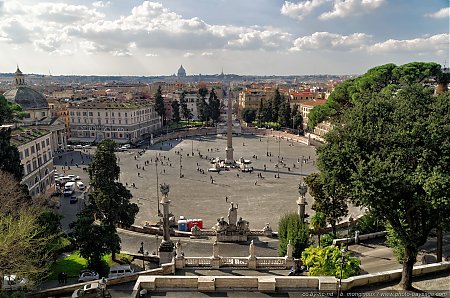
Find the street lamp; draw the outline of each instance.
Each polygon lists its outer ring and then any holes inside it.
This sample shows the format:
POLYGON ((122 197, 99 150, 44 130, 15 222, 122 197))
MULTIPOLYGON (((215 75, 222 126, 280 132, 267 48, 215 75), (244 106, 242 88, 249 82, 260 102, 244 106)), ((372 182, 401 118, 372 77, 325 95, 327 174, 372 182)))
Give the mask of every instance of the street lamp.
POLYGON ((105 277, 101 277, 103 278, 99 281, 99 288, 101 289, 102 293, 102 297, 105 297, 105 292, 107 284, 107 281, 105 277))
POLYGON ((278 147, 278 157, 277 172, 277 178, 280 178, 279 172, 280 164, 280 152, 281 140, 281 136, 279 131, 278 147))
POLYGON ((300 196, 297 202, 298 206, 299 206, 298 211, 301 223, 303 224, 304 223, 305 215, 305 205, 307 205, 307 203, 305 197, 306 194, 308 189, 307 185, 304 182, 302 178, 301 177, 301 181, 298 186, 298 191, 300 195, 300 196))
POLYGON ((141 253, 143 258, 142 259, 142 263, 143 269, 145 272, 145 264, 144 255, 145 257, 144 248, 144 242, 141 242, 141 246, 138 252, 139 253, 141 253))
POLYGON ((340 275, 338 288, 337 297, 340 297, 342 290, 342 275, 344 260, 345 255, 346 251, 347 250, 343 249, 341 250, 342 256, 341 254, 340 269, 340 275))
POLYGON ((182 154, 180 154, 180 159, 179 174, 179 178, 180 178, 184 177, 182 175, 182 154))

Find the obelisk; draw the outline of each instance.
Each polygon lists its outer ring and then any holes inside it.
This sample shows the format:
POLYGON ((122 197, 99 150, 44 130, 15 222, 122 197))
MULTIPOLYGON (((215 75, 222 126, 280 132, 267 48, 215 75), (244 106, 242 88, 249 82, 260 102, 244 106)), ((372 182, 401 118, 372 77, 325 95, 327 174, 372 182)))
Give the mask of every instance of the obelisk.
POLYGON ((233 156, 232 137, 232 104, 231 93, 231 89, 229 89, 228 98, 227 119, 227 138, 226 157, 226 161, 224 161, 228 164, 234 164, 235 162, 233 156))

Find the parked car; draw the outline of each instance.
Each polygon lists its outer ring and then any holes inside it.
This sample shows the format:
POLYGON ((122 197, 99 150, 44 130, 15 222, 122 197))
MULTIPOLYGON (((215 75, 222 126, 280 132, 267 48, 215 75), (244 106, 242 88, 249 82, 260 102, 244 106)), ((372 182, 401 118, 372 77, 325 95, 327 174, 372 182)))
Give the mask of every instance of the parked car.
POLYGON ((69 202, 71 203, 69 204, 74 204, 78 201, 78 197, 76 196, 71 196, 69 202))
POLYGON ((89 281, 98 280, 99 278, 99 273, 95 272, 97 271, 89 270, 82 270, 80 274, 78 280, 78 282, 85 282, 89 281))
POLYGON ((108 277, 109 278, 117 277, 127 275, 129 275, 134 273, 134 269, 129 265, 119 265, 117 266, 111 267, 110 270, 108 277))
POLYGON ((15 275, 4 275, 3 279, 3 283, 2 288, 6 290, 22 290, 26 288, 26 285, 28 281, 28 279, 24 278, 20 278, 15 275))
POLYGON ((111 297, 111 295, 107 290, 102 293, 102 290, 99 283, 95 282, 96 283, 90 283, 85 285, 81 288, 74 291, 71 297, 74 298, 83 297, 87 298, 88 297, 92 297, 92 298, 101 296, 106 297, 111 297))
POLYGON ((76 184, 79 190, 84 190, 85 188, 85 186, 83 182, 79 181, 77 181, 76 184))

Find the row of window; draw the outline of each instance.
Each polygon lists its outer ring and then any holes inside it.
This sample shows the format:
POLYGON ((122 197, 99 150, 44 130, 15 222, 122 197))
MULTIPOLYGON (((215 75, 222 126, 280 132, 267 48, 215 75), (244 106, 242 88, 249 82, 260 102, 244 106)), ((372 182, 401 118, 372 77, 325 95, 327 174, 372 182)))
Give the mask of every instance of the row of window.
POLYGON ((20 157, 21 161, 25 156, 25 158, 41 150, 42 147, 43 151, 46 147, 46 146, 50 146, 50 141, 48 137, 44 142, 44 140, 39 143, 38 141, 36 144, 34 144, 22 151, 20 151, 20 157))
MULTIPOLYGON (((152 113, 154 112, 153 109, 146 109, 142 110, 139 110, 128 113, 128 112, 124 112, 124 117, 128 117, 128 114, 131 116, 129 117, 142 115, 152 113)), ((75 111, 70 111, 70 116, 89 116, 93 117, 93 116, 95 112, 89 111, 79 111, 73 112, 75 111)), ((122 116, 122 112, 109 112, 107 111, 103 112, 99 112, 99 111, 96 113, 99 118, 103 113, 105 117, 111 116, 109 117, 114 117, 116 116, 121 117, 122 116)))
POLYGON ((45 152, 37 158, 32 158, 34 159, 30 162, 29 160, 26 164, 24 168, 24 175, 27 175, 33 172, 44 164, 47 163, 48 160, 51 160, 52 156, 52 152, 50 151, 47 153, 45 152))

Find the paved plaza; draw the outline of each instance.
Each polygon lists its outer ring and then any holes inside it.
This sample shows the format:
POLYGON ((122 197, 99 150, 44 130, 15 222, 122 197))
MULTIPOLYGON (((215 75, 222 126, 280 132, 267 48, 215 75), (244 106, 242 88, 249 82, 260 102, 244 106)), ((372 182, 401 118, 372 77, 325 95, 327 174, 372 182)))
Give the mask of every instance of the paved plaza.
MULTIPOLYGON (((172 202, 171 210, 177 219, 182 215, 188 218, 203 219, 205 228, 211 228, 222 215, 226 217, 230 202, 238 203, 238 216, 249 221, 251 229, 262 229, 266 223, 270 223, 274 230, 277 230, 278 220, 285 213, 297 211, 298 187, 301 177, 317 171, 315 148, 299 143, 271 137, 243 136, 233 138, 234 158, 251 159, 254 170, 252 173, 245 173, 235 169, 218 173, 207 171, 213 166, 208 159, 217 157, 225 158, 226 136, 204 136, 191 139, 175 140, 154 145, 141 156, 134 150, 116 154, 120 158, 121 182, 129 186, 135 201, 139 203, 140 211, 136 219, 136 224, 141 225, 146 221, 153 222, 157 221, 157 193, 155 156, 160 156, 158 167, 158 182, 170 184, 169 198, 172 202), (284 166, 280 167, 279 178, 276 166, 278 159, 278 149, 284 166), (184 178, 180 178, 180 154, 182 167, 181 173, 184 178), (150 165, 144 165, 147 160, 150 165), (258 177, 259 172, 263 177, 258 177), (136 187, 131 187, 133 182, 136 187), (302 158, 306 161, 301 163, 302 158)), ((307 212, 311 214, 312 198, 307 194, 307 212)))
MULTIPOLYGON (((225 158, 226 136, 205 136, 179 140, 174 140, 156 144, 146 149, 142 156, 138 152, 143 149, 134 149, 124 152, 117 152, 121 169, 120 181, 133 193, 133 201, 139 205, 140 210, 135 222, 138 226, 147 222, 157 222, 157 171, 159 184, 166 183, 170 185, 169 199, 172 201, 171 210, 177 219, 182 215, 188 218, 203 219, 205 228, 211 228, 221 216, 226 217, 230 202, 238 203, 238 216, 250 222, 250 229, 262 229, 268 222, 277 231, 278 220, 285 213, 297 211, 298 187, 301 177, 317 171, 315 147, 283 139, 279 142, 277 137, 247 136, 233 137, 234 159, 242 157, 251 160, 254 171, 248 174, 235 169, 219 172, 207 172, 212 166, 209 160, 216 157, 225 158), (278 161, 278 150, 283 163, 279 170, 279 179, 276 165, 278 161), (157 155, 160 160, 156 169, 155 159, 157 155), (182 168, 180 177, 180 154, 182 168)), ((80 175, 86 186, 89 181, 87 172, 82 169, 94 154, 95 148, 81 151, 77 150, 63 155, 61 159, 55 158, 55 164, 58 172, 63 172, 63 167, 67 164, 70 168, 64 167, 66 174, 80 175)), ((75 219, 75 209, 79 206, 68 204, 67 200, 62 200, 61 211, 66 217, 63 221, 63 227, 75 219)), ((312 199, 308 192, 306 197, 308 204, 305 209, 311 215, 312 199)), ((349 208, 353 217, 361 212, 358 208, 349 208)))

